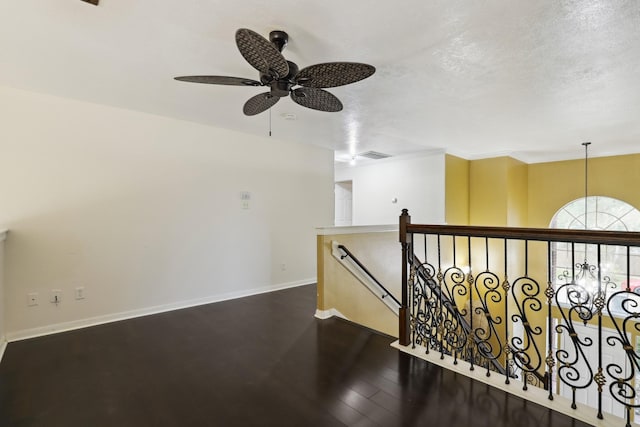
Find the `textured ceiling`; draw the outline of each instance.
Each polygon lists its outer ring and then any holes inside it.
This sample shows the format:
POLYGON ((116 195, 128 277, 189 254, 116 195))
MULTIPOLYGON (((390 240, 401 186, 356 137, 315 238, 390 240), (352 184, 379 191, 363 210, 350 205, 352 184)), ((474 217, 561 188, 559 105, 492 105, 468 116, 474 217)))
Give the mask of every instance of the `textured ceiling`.
POLYGON ((424 150, 442 150, 468 158, 508 154, 529 162, 582 157, 581 141, 592 141, 591 156, 640 152, 640 1, 491 0, 476 2, 465 0, 378 2, 363 0, 310 2, 303 0, 238 0, 234 2, 215 0, 102 0, 97 7, 78 0, 7 0, 0 2, 0 85, 20 88, 264 135, 269 132, 268 112, 250 118, 242 114, 243 103, 266 88, 201 85, 173 81, 174 76, 200 74, 226 75, 258 79, 257 72, 244 61, 233 40, 237 28, 250 28, 267 37, 270 30, 283 29, 291 36, 283 55, 302 67, 327 61, 355 61, 373 64, 378 70, 371 78, 348 86, 328 89, 345 104, 340 113, 325 113, 306 109, 285 98, 272 109, 273 137, 335 149, 337 158, 371 150, 395 155, 424 150), (286 120, 292 112, 296 120, 286 120))

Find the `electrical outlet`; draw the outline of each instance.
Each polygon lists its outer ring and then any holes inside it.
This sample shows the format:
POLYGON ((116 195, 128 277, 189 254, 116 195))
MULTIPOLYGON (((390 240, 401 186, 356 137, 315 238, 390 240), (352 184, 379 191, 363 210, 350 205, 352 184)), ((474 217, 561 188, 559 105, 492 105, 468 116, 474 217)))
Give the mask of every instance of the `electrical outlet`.
POLYGON ((56 304, 56 305, 62 302, 62 290, 58 289, 52 289, 51 291, 50 298, 50 302, 56 304))
POLYGON ((75 288, 75 299, 77 300, 81 300, 85 298, 85 289, 83 286, 79 286, 75 288))
POLYGON ((38 304, 38 293, 32 292, 34 293, 28 293, 27 298, 27 305, 30 306, 37 306, 38 304))
POLYGON ((244 191, 240 193, 241 205, 242 209, 249 209, 249 203, 251 199, 251 195, 248 191, 244 191))

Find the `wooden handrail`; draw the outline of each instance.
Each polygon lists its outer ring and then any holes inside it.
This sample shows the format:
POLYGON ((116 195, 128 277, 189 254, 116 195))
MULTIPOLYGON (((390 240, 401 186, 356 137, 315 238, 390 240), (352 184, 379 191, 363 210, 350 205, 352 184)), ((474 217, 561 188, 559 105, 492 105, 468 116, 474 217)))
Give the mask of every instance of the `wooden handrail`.
POLYGON ((407 223, 404 228, 406 233, 414 233, 440 235, 448 235, 470 237, 478 237, 517 240, 581 243, 621 246, 640 246, 640 232, 597 231, 589 230, 577 230, 534 228, 502 227, 476 226, 436 225, 415 224, 407 223))

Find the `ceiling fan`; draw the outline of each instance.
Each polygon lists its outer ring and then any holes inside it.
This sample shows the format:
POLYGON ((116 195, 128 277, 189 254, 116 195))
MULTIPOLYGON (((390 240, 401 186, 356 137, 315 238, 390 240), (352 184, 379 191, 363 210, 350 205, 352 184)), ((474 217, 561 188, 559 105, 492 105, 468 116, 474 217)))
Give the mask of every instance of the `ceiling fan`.
POLYGON ((242 55, 259 73, 259 80, 226 76, 185 76, 175 77, 175 80, 198 83, 245 86, 269 86, 270 90, 250 98, 243 107, 244 114, 250 116, 258 114, 269 109, 283 97, 291 96, 292 100, 302 106, 320 111, 335 112, 342 110, 343 106, 339 99, 329 92, 322 89, 354 83, 370 76, 375 72, 375 67, 367 64, 351 62, 332 62, 313 65, 300 70, 296 64, 286 60, 281 53, 288 42, 288 33, 279 30, 270 32, 269 41, 250 29, 238 29, 235 36, 236 43, 242 55))

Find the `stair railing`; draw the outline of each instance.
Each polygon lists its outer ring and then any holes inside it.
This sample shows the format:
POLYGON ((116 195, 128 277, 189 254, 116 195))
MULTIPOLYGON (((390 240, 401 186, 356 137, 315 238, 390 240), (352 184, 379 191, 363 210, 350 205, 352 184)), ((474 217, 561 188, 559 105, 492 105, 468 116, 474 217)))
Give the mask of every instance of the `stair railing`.
MULTIPOLYGON (((486 340, 473 333, 466 315, 458 309, 453 301, 451 301, 447 295, 443 295, 434 278, 428 274, 428 269, 420 267, 424 265, 415 254, 410 254, 409 261, 411 268, 416 270, 416 283, 421 283, 427 286, 418 285, 425 290, 429 289, 433 296, 432 302, 439 300, 443 301, 442 308, 448 311, 448 315, 449 321, 456 323, 462 329, 458 333, 464 336, 469 336, 474 340, 474 345, 484 350, 481 355, 476 355, 474 362, 478 365, 483 365, 487 369, 514 378, 518 378, 518 366, 512 363, 506 366, 502 365, 492 350, 485 346, 486 340)), ((537 385, 547 390, 549 386, 549 379, 548 375, 540 373, 531 366, 522 356, 517 353, 513 347, 509 346, 510 351, 527 367, 528 383, 533 385, 537 385)), ((414 326, 419 323, 411 320, 412 328, 412 342, 415 349, 416 342, 420 344, 427 338, 414 326)), ((468 361, 471 356, 467 350, 467 356, 463 358, 468 361)), ((442 352, 446 351, 450 354, 450 349, 439 348, 442 352)))
POLYGON ((334 257, 338 258, 342 265, 346 268, 373 293, 390 309, 398 316, 401 303, 366 267, 347 247, 333 240, 332 245, 332 253, 334 257))
POLYGON ((467 361, 471 372, 479 362, 486 367, 486 377, 499 370, 487 368, 491 359, 504 368, 504 384, 509 384, 516 368, 520 373, 521 393, 537 382, 541 385, 527 392, 531 396, 546 396, 547 406, 553 407, 552 401, 567 399, 574 417, 593 423, 604 418, 604 400, 613 401, 611 419, 621 418, 630 427, 636 409, 640 409, 640 303, 640 296, 632 285, 640 275, 640 233, 626 232, 433 225, 412 224, 407 210, 403 210, 399 227, 402 252, 402 296, 399 321, 399 346, 410 353, 423 346, 425 353, 440 353, 440 357, 467 361), (605 253, 616 253, 626 272, 615 281, 605 271, 605 253), (571 266, 560 272, 554 262, 559 244, 571 255, 571 266), (594 394, 593 413, 578 409, 581 398, 594 394), (421 248, 425 253, 421 264, 414 253, 421 248), (587 254, 595 254, 593 260, 587 260, 587 254))

